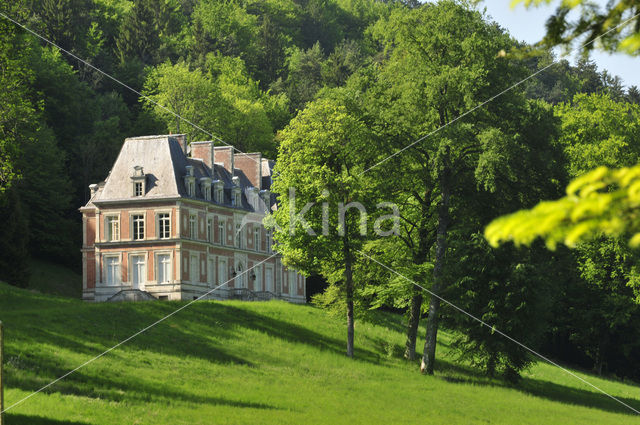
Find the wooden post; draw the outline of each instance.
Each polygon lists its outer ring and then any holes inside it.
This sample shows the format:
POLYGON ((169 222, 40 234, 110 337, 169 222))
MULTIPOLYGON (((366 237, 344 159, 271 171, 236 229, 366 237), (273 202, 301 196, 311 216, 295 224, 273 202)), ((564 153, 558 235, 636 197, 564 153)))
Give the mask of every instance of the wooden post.
POLYGON ((3 410, 4 412, 3 383, 3 364, 4 360, 3 351, 4 338, 3 331, 3 325, 0 320, 0 425, 4 425, 4 421, 3 419, 4 415, 3 410))

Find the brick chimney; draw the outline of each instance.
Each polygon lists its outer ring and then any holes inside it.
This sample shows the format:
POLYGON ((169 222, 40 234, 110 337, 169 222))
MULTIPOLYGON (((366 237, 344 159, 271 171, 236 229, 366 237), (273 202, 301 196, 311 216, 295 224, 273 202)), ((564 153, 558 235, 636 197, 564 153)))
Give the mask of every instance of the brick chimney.
POLYGON ((214 156, 213 141, 202 141, 200 142, 191 142, 191 157, 203 160, 206 165, 213 170, 214 156))
POLYGON ((233 176, 234 170, 234 154, 232 146, 218 146, 213 148, 214 162, 220 164, 233 176))
POLYGON ((261 153, 239 153, 235 155, 235 167, 243 172, 243 173, 248 179, 253 187, 261 189, 262 175, 261 169, 262 159, 261 153))
POLYGON ((187 154, 187 135, 185 134, 179 134, 175 135, 171 135, 170 137, 172 137, 176 139, 180 145, 185 155, 187 154))

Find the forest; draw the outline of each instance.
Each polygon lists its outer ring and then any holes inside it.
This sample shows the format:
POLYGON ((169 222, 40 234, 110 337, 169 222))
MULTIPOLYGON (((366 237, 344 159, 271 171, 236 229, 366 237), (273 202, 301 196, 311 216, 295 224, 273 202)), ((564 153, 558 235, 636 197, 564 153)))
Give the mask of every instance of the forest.
MULTIPOLYGON (((432 316, 425 340, 436 339, 438 324, 456 333, 452 345, 459 357, 488 373, 512 380, 533 361, 532 354, 426 293, 416 282, 544 355, 610 376, 640 380, 640 256, 623 235, 603 234, 569 248, 560 243, 551 250, 537 238, 525 246, 508 242, 493 248, 483 234, 495 218, 563 196, 570 181, 599 166, 628 167, 640 162, 640 90, 584 58, 574 64, 562 59, 499 98, 467 115, 474 107, 557 60, 552 53, 518 42, 472 3, 453 1, 422 4, 416 1, 330 0, 16 0, 1 2, 0 29, 0 280, 26 287, 30 258, 44 258, 80 270, 81 217, 77 210, 88 201, 88 185, 105 179, 126 137, 183 132, 193 141, 214 139, 246 152, 260 151, 277 161, 274 187, 282 205, 273 219, 284 228, 289 220, 287 188, 295 184, 300 200, 337 203, 355 199, 368 206, 390 201, 399 207, 400 231, 393 237, 375 238, 357 233, 357 214, 348 214, 345 231, 314 239, 305 232, 277 234, 278 247, 289 265, 327 280, 328 288, 313 299, 316 304, 351 319, 380 308, 404 313, 407 325, 406 358, 416 358, 419 322, 432 316), (48 44, 4 17, 10 17, 56 45, 48 44)), ((435 354, 426 347, 422 367, 432 370, 435 354)))

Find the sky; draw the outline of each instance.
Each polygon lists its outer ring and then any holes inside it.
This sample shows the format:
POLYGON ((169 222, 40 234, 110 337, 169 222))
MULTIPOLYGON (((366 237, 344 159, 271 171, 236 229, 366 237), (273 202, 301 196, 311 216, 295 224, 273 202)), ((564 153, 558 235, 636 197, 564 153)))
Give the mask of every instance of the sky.
MULTIPOLYGON (((506 29, 516 39, 530 43, 540 42, 545 33, 545 23, 548 17, 552 15, 558 2, 554 2, 550 5, 544 5, 527 9, 521 5, 514 8, 510 7, 511 0, 485 0, 478 6, 481 10, 484 6, 488 14, 499 24, 506 29)), ((595 61, 600 71, 605 69, 612 74, 620 76, 625 86, 635 85, 640 87, 640 57, 633 57, 623 54, 616 54, 612 55, 595 50, 591 54, 591 59, 595 61)), ((606 0, 596 0, 596 3, 606 4, 606 0)))

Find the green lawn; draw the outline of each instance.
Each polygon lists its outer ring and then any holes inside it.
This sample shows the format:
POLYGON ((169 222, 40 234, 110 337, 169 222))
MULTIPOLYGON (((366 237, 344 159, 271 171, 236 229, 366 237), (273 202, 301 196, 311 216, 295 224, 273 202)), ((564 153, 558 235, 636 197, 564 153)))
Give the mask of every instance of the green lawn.
MULTIPOLYGON (((416 364, 408 364, 400 358, 403 339, 401 318, 388 314, 375 314, 373 320, 356 322, 356 360, 344 357, 344 322, 316 308, 276 302, 199 302, 6 413, 7 424, 248 424, 336 424, 407 423, 452 424, 569 424, 573 423, 638 424, 640 419, 618 404, 552 366, 535 365, 517 388, 487 379, 447 359, 447 334, 443 332, 437 373, 432 378, 419 375, 416 364)), ((6 385, 5 402, 8 406, 183 304, 162 302, 130 304, 86 304, 76 300, 31 292, 0 284, 0 318, 5 324, 6 385)), ((640 388, 581 374, 598 386, 640 409, 640 388)))

